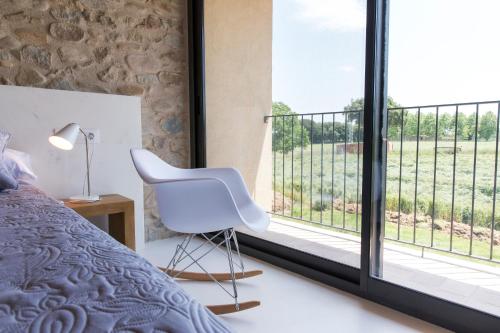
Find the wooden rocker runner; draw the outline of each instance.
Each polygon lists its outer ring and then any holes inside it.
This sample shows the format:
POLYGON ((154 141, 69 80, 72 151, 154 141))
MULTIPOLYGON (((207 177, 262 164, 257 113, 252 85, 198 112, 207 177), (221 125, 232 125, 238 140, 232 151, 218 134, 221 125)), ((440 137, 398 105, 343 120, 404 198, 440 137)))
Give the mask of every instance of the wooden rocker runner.
POLYGON ((186 234, 182 242, 177 245, 175 252, 167 267, 159 269, 174 278, 198 281, 214 281, 234 300, 234 304, 210 305, 206 307, 216 314, 226 314, 250 309, 260 305, 260 301, 238 302, 238 297, 236 280, 262 275, 262 271, 256 270, 245 272, 234 227, 244 226, 255 232, 264 232, 269 224, 269 216, 252 199, 239 172, 232 168, 181 169, 171 166, 149 151, 142 149, 132 149, 131 154, 135 167, 144 182, 153 185, 162 222, 168 229, 186 234), (210 273, 201 265, 200 260, 215 249, 220 250, 224 243, 230 273, 210 273), (206 240, 200 245, 189 248, 192 240, 197 234, 206 240), (194 272, 186 271, 194 264, 203 272, 194 272), (232 291, 228 290, 221 282, 232 281, 232 291), (232 241, 238 257, 238 262, 233 261, 232 241), (176 269, 185 260, 183 269, 176 269), (235 266, 241 270, 236 273, 235 266), (224 238, 216 243, 219 237, 224 238))

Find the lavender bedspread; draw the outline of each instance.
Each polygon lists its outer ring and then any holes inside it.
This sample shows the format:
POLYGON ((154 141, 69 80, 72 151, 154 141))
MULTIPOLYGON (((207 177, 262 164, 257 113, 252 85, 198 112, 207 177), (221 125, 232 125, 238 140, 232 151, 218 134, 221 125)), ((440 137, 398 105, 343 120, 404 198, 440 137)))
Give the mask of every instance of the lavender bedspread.
POLYGON ((0 193, 0 332, 217 332, 229 332, 228 328, 215 316, 182 290, 175 282, 138 255, 128 249, 75 213, 33 187, 24 185, 19 190, 0 193))

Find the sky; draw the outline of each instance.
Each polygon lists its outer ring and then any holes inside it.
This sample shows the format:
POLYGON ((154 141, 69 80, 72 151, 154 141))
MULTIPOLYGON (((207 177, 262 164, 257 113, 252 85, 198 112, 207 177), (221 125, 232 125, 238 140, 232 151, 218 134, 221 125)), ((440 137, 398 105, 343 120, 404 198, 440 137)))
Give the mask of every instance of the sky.
MULTIPOLYGON (((390 0, 389 40, 388 94, 404 106, 496 100, 500 100, 500 21, 497 16, 500 11, 500 0, 390 0)), ((292 110, 299 113, 339 111, 353 99, 364 95, 364 61, 366 0, 273 0, 273 100, 283 102, 291 106, 292 110)))

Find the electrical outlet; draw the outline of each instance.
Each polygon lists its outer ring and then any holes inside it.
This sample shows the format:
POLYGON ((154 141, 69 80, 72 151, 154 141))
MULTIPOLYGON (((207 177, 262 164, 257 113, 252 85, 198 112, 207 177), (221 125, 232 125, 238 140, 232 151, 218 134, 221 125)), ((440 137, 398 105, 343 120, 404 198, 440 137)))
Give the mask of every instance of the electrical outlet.
MULTIPOLYGON (((90 144, 91 143, 96 144, 100 143, 101 138, 100 137, 100 130, 96 128, 81 128, 81 129, 87 136, 90 144)), ((82 144, 86 143, 85 142, 83 135, 80 135, 77 140, 77 143, 82 144)))

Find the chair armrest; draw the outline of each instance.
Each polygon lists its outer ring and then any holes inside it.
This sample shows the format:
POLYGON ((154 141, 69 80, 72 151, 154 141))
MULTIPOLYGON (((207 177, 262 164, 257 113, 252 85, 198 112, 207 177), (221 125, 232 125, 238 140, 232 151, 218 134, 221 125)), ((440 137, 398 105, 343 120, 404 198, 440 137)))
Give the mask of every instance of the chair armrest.
POLYGON ((215 231, 237 226, 243 223, 243 218, 239 212, 235 203, 233 196, 227 186, 222 180, 215 178, 187 178, 154 183, 158 206, 163 223, 170 229, 178 232, 195 233, 201 233, 215 231))
POLYGON ((252 201, 253 201, 247 187, 245 182, 241 174, 238 169, 232 168, 208 168, 204 169, 196 169, 192 170, 194 174, 199 177, 203 177, 216 178, 222 180, 227 186, 232 194, 235 201, 238 206, 247 204, 252 201))

